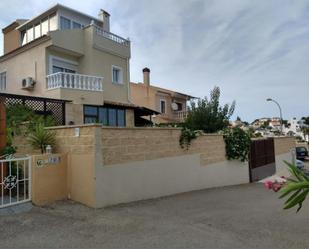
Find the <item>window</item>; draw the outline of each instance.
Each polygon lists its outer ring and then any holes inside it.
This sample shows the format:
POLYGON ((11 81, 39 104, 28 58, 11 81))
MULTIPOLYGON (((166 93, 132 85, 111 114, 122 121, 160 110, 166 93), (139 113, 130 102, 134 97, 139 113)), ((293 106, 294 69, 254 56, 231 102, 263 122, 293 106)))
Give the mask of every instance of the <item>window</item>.
POLYGON ((123 127, 126 125, 125 122, 125 109, 110 107, 89 106, 85 105, 84 108, 84 123, 100 123, 106 126, 114 126, 123 127))
POLYGON ((24 45, 27 43, 26 32, 26 30, 22 30, 24 31, 21 31, 21 44, 24 45))
POLYGON ((76 71, 69 69, 56 66, 53 66, 52 72, 55 73, 61 72, 72 73, 76 73, 76 71))
POLYGON ((34 28, 32 27, 28 29, 27 30, 27 42, 31 42, 34 38, 34 28))
POLYGON ((117 110, 113 108, 110 108, 108 111, 108 125, 111 126, 117 126, 117 110))
MULTIPOLYGON (((24 45, 29 42, 42 36, 47 34, 50 31, 57 30, 58 28, 58 19, 56 13, 56 12, 42 19, 36 23, 32 24, 31 23, 26 26, 25 28, 26 29, 21 31, 21 44, 24 45)), ((69 23, 70 25, 70 21, 68 18, 69 23)))
POLYGON ((44 35, 48 33, 49 29, 49 27, 48 22, 49 22, 48 18, 46 18, 42 20, 41 23, 42 35, 44 35))
POLYGON ((52 31, 57 30, 58 22, 58 20, 56 14, 52 15, 54 16, 49 16, 49 31, 52 31))
POLYGON ((112 81, 113 83, 122 84, 123 82, 122 70, 121 68, 116 66, 112 66, 112 81))
POLYGON ((160 112, 164 114, 165 112, 166 114, 166 101, 164 100, 160 100, 160 112))
POLYGON ((39 38, 41 35, 41 27, 40 23, 36 25, 35 25, 34 29, 35 35, 35 39, 39 38))
POLYGON ((125 125, 125 110, 123 109, 118 109, 117 112, 117 116, 118 126, 124 127, 125 125))
POLYGON ((60 57, 58 57, 50 56, 49 59, 50 67, 49 72, 50 70, 50 74, 53 73, 63 72, 70 73, 76 73, 77 71, 77 62, 69 60, 64 59, 60 57))
POLYGON ((177 107, 177 111, 182 111, 183 109, 183 104, 181 103, 176 102, 177 107))
POLYGON ((99 122, 106 126, 108 125, 108 112, 106 108, 99 108, 99 114, 98 112, 99 118, 99 122))
POLYGON ((82 27, 83 26, 79 23, 73 21, 73 27, 71 28, 76 29, 81 29, 82 27))
POLYGON ((60 18, 60 28, 61 30, 70 29, 71 27, 71 20, 62 16, 60 18))
POLYGON ((6 90, 6 72, 2 72, 1 74, 0 72, 0 90, 2 91, 6 90))

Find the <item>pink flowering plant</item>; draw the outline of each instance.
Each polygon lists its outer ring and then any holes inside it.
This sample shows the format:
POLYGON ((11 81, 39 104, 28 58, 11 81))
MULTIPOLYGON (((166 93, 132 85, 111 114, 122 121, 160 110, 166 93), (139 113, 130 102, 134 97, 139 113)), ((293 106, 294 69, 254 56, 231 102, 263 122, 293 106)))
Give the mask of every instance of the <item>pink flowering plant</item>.
POLYGON ((281 194, 279 198, 289 197, 285 202, 284 209, 288 209, 292 208, 298 204, 297 213, 302 207, 302 205, 308 194, 309 190, 309 178, 300 170, 295 166, 285 161, 283 161, 287 164, 288 168, 292 175, 292 177, 290 178, 281 177, 281 178, 274 181, 267 181, 264 183, 266 188, 271 189, 276 192, 280 191, 281 194))

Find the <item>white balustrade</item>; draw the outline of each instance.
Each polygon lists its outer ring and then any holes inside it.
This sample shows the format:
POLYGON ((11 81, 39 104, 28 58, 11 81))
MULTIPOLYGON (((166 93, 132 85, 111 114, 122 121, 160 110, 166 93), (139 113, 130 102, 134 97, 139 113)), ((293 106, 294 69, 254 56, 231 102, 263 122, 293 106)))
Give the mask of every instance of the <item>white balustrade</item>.
POLYGON ((178 121, 183 121, 187 118, 188 112, 186 111, 178 111, 174 112, 174 119, 178 121))
POLYGON ((115 42, 121 44, 125 46, 129 46, 130 42, 130 41, 123 38, 117 35, 110 32, 106 31, 101 28, 97 26, 93 26, 95 27, 95 30, 96 34, 102 36, 115 42))
POLYGON ((59 72, 57 73, 51 74, 47 76, 47 89, 63 88, 72 89, 86 90, 93 91, 103 91, 103 77, 99 77, 87 75, 68 73, 63 72, 59 72))

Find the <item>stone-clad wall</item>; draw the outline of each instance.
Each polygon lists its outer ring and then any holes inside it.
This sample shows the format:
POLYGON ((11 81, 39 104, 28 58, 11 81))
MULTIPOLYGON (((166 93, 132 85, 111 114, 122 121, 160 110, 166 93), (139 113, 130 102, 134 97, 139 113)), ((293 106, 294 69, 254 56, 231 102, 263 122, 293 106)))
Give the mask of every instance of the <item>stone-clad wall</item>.
POLYGON ((278 155, 289 153, 291 152, 291 149, 295 148, 296 145, 295 138, 291 137, 277 137, 279 138, 274 138, 275 153, 276 157, 278 155))
POLYGON ((56 133, 56 143, 55 150, 56 152, 67 153, 69 152, 73 154, 85 154, 94 153, 95 149, 95 127, 102 127, 99 125, 85 125, 83 126, 72 126, 54 127, 50 129, 56 133), (77 137, 75 133, 75 128, 79 129, 80 133, 77 137))
POLYGON ((193 140, 188 150, 182 149, 179 145, 179 138, 181 133, 181 129, 169 128, 102 128, 102 147, 103 161, 104 165, 109 165, 137 161, 152 160, 162 158, 194 154, 201 154, 201 164, 205 165, 218 162, 225 161, 225 144, 222 135, 203 135, 193 140))
MULTIPOLYGON (((94 129, 96 127, 102 127, 99 125, 85 125, 81 126, 62 126, 47 128, 56 134, 56 145, 53 149, 53 152, 62 153, 67 153, 69 152, 77 154, 86 154, 94 152, 95 136, 94 129), (80 128, 80 136, 78 137, 75 136, 75 128, 80 128)), ((27 136, 20 135, 13 138, 13 143, 15 147, 16 145, 18 154, 40 154, 40 150, 35 150, 32 148, 27 140, 27 136)))

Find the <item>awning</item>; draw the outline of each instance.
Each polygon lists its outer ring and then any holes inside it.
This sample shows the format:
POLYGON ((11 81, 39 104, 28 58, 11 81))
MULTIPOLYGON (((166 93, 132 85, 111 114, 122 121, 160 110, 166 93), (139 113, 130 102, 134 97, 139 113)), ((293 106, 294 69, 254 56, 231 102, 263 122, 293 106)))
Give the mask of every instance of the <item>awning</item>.
POLYGON ((135 105, 131 103, 124 103, 108 101, 104 101, 104 106, 110 106, 121 107, 125 107, 129 109, 133 109, 135 113, 136 116, 143 116, 156 115, 161 113, 154 110, 150 109, 146 107, 140 106, 135 105))

